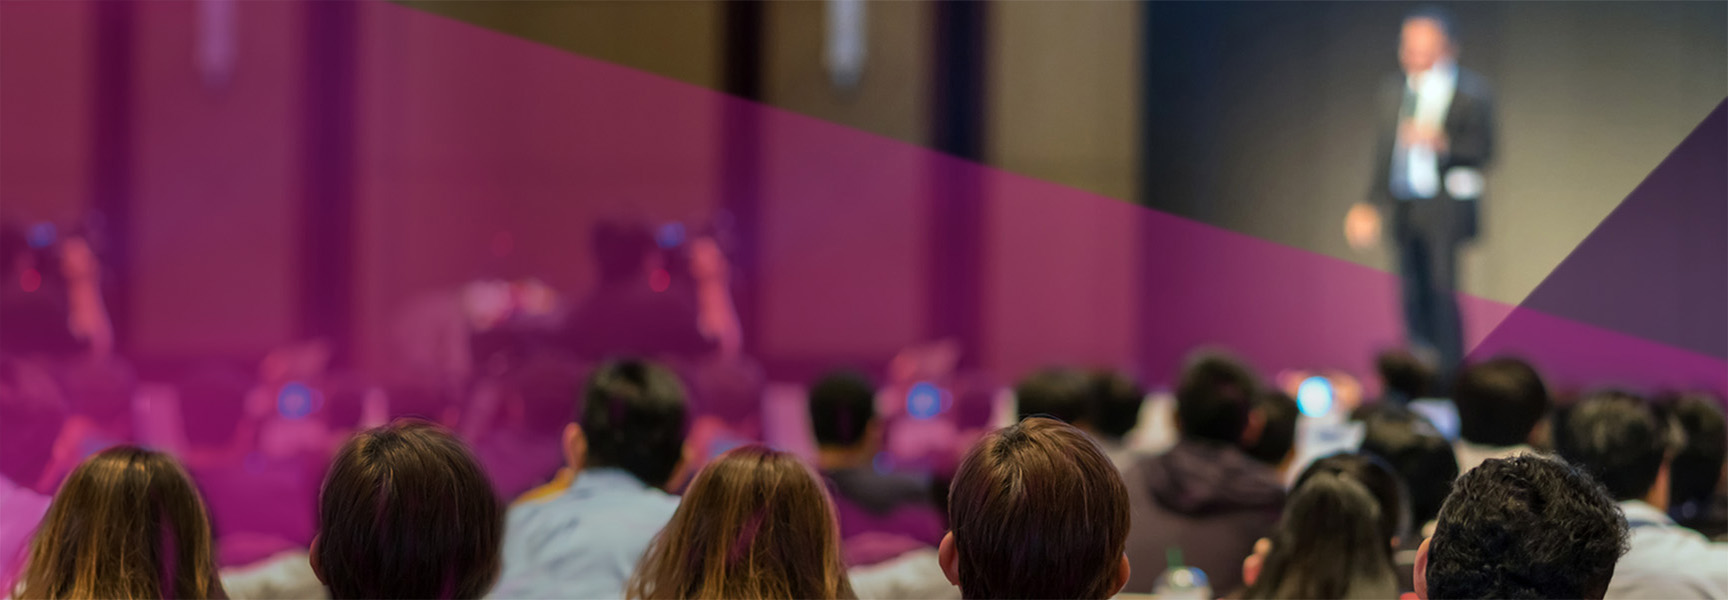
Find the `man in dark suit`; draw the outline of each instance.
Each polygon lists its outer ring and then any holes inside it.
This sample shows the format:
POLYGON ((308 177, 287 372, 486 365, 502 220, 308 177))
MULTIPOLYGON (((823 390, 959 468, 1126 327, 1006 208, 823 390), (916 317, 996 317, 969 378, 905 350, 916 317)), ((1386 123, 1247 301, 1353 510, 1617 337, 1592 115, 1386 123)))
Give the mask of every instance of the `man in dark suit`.
POLYGON ((1382 221, 1387 219, 1402 281, 1403 308, 1409 342, 1434 351, 1444 385, 1463 358, 1462 328, 1455 296, 1458 246, 1476 237, 1478 202, 1483 186, 1482 170, 1491 160, 1494 132, 1492 94, 1483 77, 1455 65, 1456 48, 1450 19, 1437 9, 1422 9, 1407 16, 1403 22, 1399 56, 1403 72, 1388 81, 1381 98, 1380 131, 1369 201, 1352 206, 1345 223, 1348 241, 1358 249, 1372 247, 1382 235, 1382 221))

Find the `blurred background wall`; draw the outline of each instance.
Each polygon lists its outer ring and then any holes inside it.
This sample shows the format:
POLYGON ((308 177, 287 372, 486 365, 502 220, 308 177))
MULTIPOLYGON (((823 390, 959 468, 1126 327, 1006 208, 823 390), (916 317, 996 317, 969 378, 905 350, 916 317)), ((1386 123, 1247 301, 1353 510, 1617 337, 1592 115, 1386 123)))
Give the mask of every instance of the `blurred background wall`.
MULTIPOLYGON (((736 121, 726 101, 680 106, 655 140, 594 115, 627 97, 571 80, 554 63, 484 64, 430 30, 446 17, 497 31, 496 44, 539 43, 639 71, 641 86, 668 80, 724 92, 798 116, 948 153, 1020 174, 1311 251, 1385 268, 1386 256, 1350 252, 1341 240, 1341 214, 1366 188, 1372 124, 1363 118, 1377 83, 1392 70, 1400 3, 992 2, 957 11, 952 4, 868 2, 863 31, 868 60, 856 87, 836 86, 822 63, 827 3, 579 2, 444 1, 373 4, 231 3, 231 16, 213 20, 198 1, 145 10, 116 2, 0 3, 3 209, 21 219, 73 220, 92 214, 113 222, 121 346, 143 362, 213 355, 254 357, 290 338, 333 336, 356 366, 387 363, 394 320, 418 299, 478 278, 538 277, 576 297, 594 284, 586 232, 599 214, 632 213, 652 221, 724 222, 740 233, 740 300, 752 351, 770 365, 875 363, 916 340, 958 335, 979 365, 1010 374, 1060 355, 1076 362, 1131 362, 1149 303, 1136 266, 1145 243, 1133 221, 1108 208, 1076 207, 1057 222, 1025 202, 995 201, 992 188, 908 178, 821 181, 796 176, 814 157, 789 154, 802 120, 736 121), (232 47, 233 72, 212 78, 199 59, 208 43, 232 47), (419 21, 378 17, 403 7, 436 15, 419 21), (979 83, 972 91, 948 85, 957 72, 979 83), (843 251, 794 253, 816 240, 843 251), (816 287, 803 284, 824 273, 849 273, 816 287)), ((1465 258, 1464 291, 1505 303, 1517 303, 1728 91, 1728 35, 1722 3, 1457 3, 1465 66, 1486 74, 1498 91, 1501 144, 1489 191, 1485 237, 1465 258)), ((933 159, 905 156, 894 172, 930 172, 933 159)))

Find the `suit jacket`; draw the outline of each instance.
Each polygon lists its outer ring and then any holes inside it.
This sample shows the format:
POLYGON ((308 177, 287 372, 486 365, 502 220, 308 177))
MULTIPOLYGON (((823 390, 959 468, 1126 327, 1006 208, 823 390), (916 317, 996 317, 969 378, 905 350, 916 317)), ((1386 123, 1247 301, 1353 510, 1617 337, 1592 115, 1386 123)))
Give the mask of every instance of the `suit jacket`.
MULTIPOLYGON (((1403 237, 1419 233, 1444 238, 1454 242, 1472 239, 1477 233, 1477 201, 1455 201, 1442 186, 1434 198, 1411 202, 1401 201, 1392 194, 1390 178, 1399 120, 1406 84, 1406 77, 1401 73, 1387 79, 1380 92, 1377 119, 1379 134, 1369 201, 1391 216, 1391 227, 1395 236, 1403 237)), ((1453 167, 1468 167, 1485 170, 1492 158, 1494 142, 1494 123, 1492 94, 1487 82, 1477 73, 1458 67, 1454 94, 1442 126, 1448 140, 1448 150, 1437 158, 1442 179, 1453 167)))

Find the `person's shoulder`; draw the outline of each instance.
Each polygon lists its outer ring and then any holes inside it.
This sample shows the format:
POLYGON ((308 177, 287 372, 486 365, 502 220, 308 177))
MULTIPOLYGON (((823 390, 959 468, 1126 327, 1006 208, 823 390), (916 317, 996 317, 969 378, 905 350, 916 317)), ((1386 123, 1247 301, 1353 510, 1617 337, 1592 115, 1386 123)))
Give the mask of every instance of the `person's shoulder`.
POLYGON ((1483 97, 1491 95, 1492 87, 1487 78, 1475 71, 1462 67, 1458 67, 1455 91, 1474 97, 1483 97))

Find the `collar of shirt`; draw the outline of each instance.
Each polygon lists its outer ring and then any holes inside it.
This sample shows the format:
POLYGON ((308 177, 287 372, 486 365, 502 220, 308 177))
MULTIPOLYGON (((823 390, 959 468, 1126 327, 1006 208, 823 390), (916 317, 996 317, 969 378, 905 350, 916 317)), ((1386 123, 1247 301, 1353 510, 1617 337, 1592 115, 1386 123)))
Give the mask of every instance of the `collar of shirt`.
POLYGON ((1457 69, 1455 61, 1451 59, 1443 59, 1438 61, 1427 70, 1412 74, 1406 74, 1406 84, 1409 89, 1420 92, 1427 86, 1446 81, 1456 81, 1457 69))
POLYGON ((1653 506, 1640 500, 1630 500, 1619 503, 1628 522, 1634 528, 1645 526, 1677 526, 1667 514, 1653 506))
POLYGON ((561 499, 574 499, 590 497, 598 493, 607 493, 615 491, 640 492, 650 487, 628 472, 618 468, 608 467, 585 468, 577 474, 575 482, 571 485, 570 489, 560 496, 561 499))

